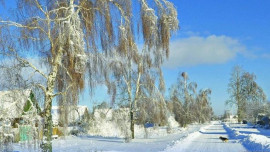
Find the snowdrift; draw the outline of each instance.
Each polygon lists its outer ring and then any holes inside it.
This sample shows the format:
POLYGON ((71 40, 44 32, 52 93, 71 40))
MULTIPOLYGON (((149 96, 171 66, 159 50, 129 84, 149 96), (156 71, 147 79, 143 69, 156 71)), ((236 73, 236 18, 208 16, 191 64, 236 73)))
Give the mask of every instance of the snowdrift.
POLYGON ((252 151, 257 151, 266 152, 270 151, 270 139, 267 137, 263 135, 251 134, 240 133, 238 130, 232 128, 227 124, 223 123, 225 129, 228 133, 230 138, 233 139, 239 139, 240 142, 248 149, 252 151))
MULTIPOLYGON (((122 138, 126 138, 130 133, 130 128, 129 130, 130 125, 129 116, 129 109, 125 108, 120 109, 116 110, 110 109, 99 109, 95 110, 94 115, 94 117, 89 130, 88 134, 92 136, 109 137, 122 138)), ((142 125, 135 125, 135 138, 156 138, 166 136, 169 134, 172 134, 178 132, 182 130, 182 128, 179 128, 179 125, 175 120, 173 116, 168 117, 168 126, 158 127, 157 126, 153 127, 146 128, 142 125)))

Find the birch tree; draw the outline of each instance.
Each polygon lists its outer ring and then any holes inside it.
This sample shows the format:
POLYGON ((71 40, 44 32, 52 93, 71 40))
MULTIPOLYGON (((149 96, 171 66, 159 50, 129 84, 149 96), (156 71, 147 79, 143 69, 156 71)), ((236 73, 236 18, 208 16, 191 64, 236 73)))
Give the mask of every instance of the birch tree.
MULTIPOLYGON (((112 102, 116 98, 127 103, 130 110, 130 125, 131 137, 133 140, 135 136, 134 133, 135 117, 142 116, 143 110, 146 110, 141 106, 145 104, 142 102, 156 103, 156 107, 161 111, 160 113, 163 118, 166 113, 166 109, 162 109, 159 107, 167 107, 161 105, 166 105, 165 101, 163 97, 163 93, 161 93, 165 91, 165 86, 161 69, 161 64, 162 62, 159 57, 152 58, 150 57, 155 55, 145 49, 140 51, 135 48, 132 53, 126 55, 128 56, 121 56, 116 53, 114 59, 110 64, 112 74, 110 78, 107 82, 109 87, 109 93, 112 93, 112 102), (157 82, 160 86, 155 86, 157 82), (138 102, 140 102, 140 106, 138 106, 138 102), (118 86, 118 88, 115 87, 118 86)), ((157 53, 161 50, 153 50, 160 56, 162 52, 157 53)))
POLYGON ((263 90, 256 82, 256 78, 255 74, 251 74, 247 72, 244 72, 241 78, 241 83, 243 84, 242 93, 243 94, 246 101, 246 115, 248 119, 254 121, 252 122, 256 123, 256 120, 259 113, 263 113, 264 111, 263 105, 266 103, 266 96, 263 90))
POLYGON ((18 65, 32 70, 24 80, 31 80, 34 75, 39 75, 43 81, 29 83, 25 86, 38 88, 43 91, 44 97, 41 114, 44 118, 44 134, 46 138, 42 145, 44 151, 52 151, 51 137, 52 133, 52 120, 51 111, 53 99, 56 98, 60 107, 61 115, 65 124, 68 124, 68 109, 69 105, 77 105, 79 96, 87 84, 91 93, 97 84, 105 81, 113 98, 114 97, 116 85, 109 80, 111 78, 107 70, 117 71, 117 67, 106 65, 113 61, 116 54, 122 57, 127 64, 127 73, 124 78, 129 94, 134 97, 129 97, 131 107, 135 107, 140 90, 140 86, 141 79, 147 69, 159 69, 165 58, 169 56, 169 45, 171 33, 178 29, 178 22, 176 10, 172 3, 166 0, 140 0, 136 1, 126 0, 17 0, 16 8, 13 12, 14 16, 7 17, 1 14, 0 19, 1 43, 1 59, 8 57, 15 59, 18 65), (41 70, 38 66, 29 59, 33 57, 40 59, 46 67, 46 71, 41 70), (137 73, 135 91, 130 91, 135 87, 131 83, 134 78, 132 74, 134 66, 137 73), (138 51, 137 43, 143 41, 144 53, 138 51), (136 5, 140 8, 132 10, 136 5), (135 29, 142 32, 135 33, 135 29), (139 18, 134 15, 139 13, 139 18), (9 39, 3 43, 4 39, 9 39), (137 38, 141 35, 142 39, 137 38))
POLYGON ((226 101, 227 104, 236 105, 237 109, 238 123, 239 123, 244 119, 245 115, 245 101, 243 95, 241 93, 241 76, 243 72, 242 68, 238 66, 235 66, 231 75, 230 81, 228 85, 228 92, 230 95, 230 99, 226 101))
POLYGON ((236 105, 237 107, 238 122, 240 123, 244 118, 249 118, 250 120, 252 117, 255 122, 256 118, 259 112, 263 110, 262 105, 265 104, 266 100, 266 96, 262 88, 255 81, 256 77, 255 75, 250 73, 243 70, 238 66, 236 66, 233 70, 228 87, 229 95, 230 93, 230 98, 227 102, 227 104, 236 105))
POLYGON ((176 84, 173 85, 170 89, 171 93, 170 96, 173 106, 172 111, 175 117, 176 121, 178 121, 181 126, 185 127, 189 124, 193 122, 196 122, 203 123, 210 120, 212 116, 213 112, 212 110, 210 101, 211 89, 201 89, 198 93, 197 83, 193 82, 189 82, 188 76, 186 72, 182 72, 184 73, 179 74, 176 84))
MULTIPOLYGON (((119 29, 119 33, 120 35, 118 45, 113 53, 109 56, 114 59, 108 58, 105 59, 110 67, 109 71, 112 72, 110 76, 106 76, 106 83, 108 87, 108 93, 112 94, 112 101, 114 102, 117 92, 122 91, 122 100, 126 100, 128 103, 130 111, 130 122, 131 138, 134 139, 134 133, 135 115, 138 110, 137 104, 139 100, 145 100, 143 99, 155 96, 161 98, 161 102, 165 104, 165 100, 163 99, 162 92, 165 88, 161 66, 166 56, 167 58, 169 54, 169 40, 171 36, 171 32, 176 31, 178 28, 177 12, 172 3, 165 1, 154 1, 158 10, 155 10, 149 6, 148 1, 142 0, 140 2, 141 8, 140 12, 141 16, 140 20, 142 32, 144 42, 141 51, 134 42, 134 37, 130 28, 130 21, 121 22, 119 29), (159 87, 156 87, 156 82, 159 82, 159 87), (121 90, 120 90, 115 86, 120 86, 121 90)), ((153 97, 152 100, 156 100, 153 97)))
POLYGON ((197 96, 196 100, 196 104, 195 104, 193 109, 194 113, 196 113, 195 117, 196 117, 200 124, 201 123, 205 123, 206 121, 210 121, 212 116, 213 116, 213 112, 210 101, 211 89, 204 89, 200 90, 198 95, 197 96))

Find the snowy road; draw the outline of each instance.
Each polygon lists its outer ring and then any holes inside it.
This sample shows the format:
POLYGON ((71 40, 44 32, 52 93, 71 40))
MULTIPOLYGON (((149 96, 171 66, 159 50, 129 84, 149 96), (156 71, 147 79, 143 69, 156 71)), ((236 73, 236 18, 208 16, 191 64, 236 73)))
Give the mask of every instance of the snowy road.
POLYGON ((227 137, 228 137, 228 134, 223 127, 223 125, 217 122, 215 122, 215 123, 208 126, 198 132, 196 132, 191 134, 186 138, 177 142, 176 144, 168 148, 164 151, 169 152, 219 152, 245 152, 247 151, 238 141, 234 140, 230 140, 226 143, 222 142, 219 138, 220 136, 227 137))
POLYGON ((129 143, 125 143, 123 139, 117 138, 95 137, 81 137, 77 138, 73 137, 70 139, 66 139, 65 141, 61 140, 56 140, 53 144, 53 151, 56 152, 75 152, 96 151, 101 151, 134 152, 156 152, 164 150, 168 145, 173 145, 172 141, 176 141, 187 136, 189 132, 190 133, 197 131, 203 126, 206 126, 204 125, 190 125, 188 128, 180 133, 176 134, 171 134, 167 136, 157 138, 153 138, 145 139, 140 138, 132 140, 133 141, 129 143))
MULTIPOLYGON (((168 152, 235 152, 262 151, 267 151, 270 149, 267 144, 259 145, 259 148, 257 143, 251 143, 256 139, 251 140, 254 135, 250 136, 246 135, 232 136, 234 132, 229 129, 224 129, 223 123, 215 122, 210 123, 212 124, 204 125, 191 125, 187 128, 177 133, 161 137, 144 139, 142 138, 135 139, 129 143, 125 143, 123 139, 119 138, 102 137, 94 136, 88 136, 80 137, 68 136, 65 140, 61 139, 53 141, 53 152, 82 152, 89 151, 132 152, 159 152, 163 151, 168 152), (220 136, 227 137, 232 137, 227 143, 222 142, 219 138, 220 136)), ((247 125, 236 124, 232 126, 242 132, 243 129, 247 133, 247 125)), ((14 147, 14 151, 26 152, 30 149, 25 149, 18 145, 14 147)), ((250 128, 254 133, 255 129, 254 128, 250 128)), ((263 140, 268 137, 263 136, 263 140)))

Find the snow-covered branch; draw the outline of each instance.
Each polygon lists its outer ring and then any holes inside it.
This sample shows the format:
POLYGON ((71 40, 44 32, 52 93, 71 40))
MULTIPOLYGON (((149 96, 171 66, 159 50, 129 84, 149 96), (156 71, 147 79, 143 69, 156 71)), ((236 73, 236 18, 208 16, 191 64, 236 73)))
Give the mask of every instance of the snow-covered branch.
POLYGON ((53 97, 60 96, 58 95, 66 96, 67 93, 70 88, 73 87, 73 84, 70 84, 66 89, 64 92, 59 92, 52 95, 53 97))
POLYGON ((44 94, 46 93, 46 89, 45 86, 39 83, 35 83, 34 85, 38 87, 42 90, 44 94))
POLYGON ((25 25, 12 21, 6 21, 0 20, 0 24, 1 23, 4 25, 8 26, 12 26, 20 28, 26 28, 30 30, 34 30, 38 29, 44 33, 46 34, 46 31, 42 28, 38 26, 31 26, 25 25))
POLYGON ((41 71, 36 67, 29 61, 20 57, 16 56, 16 57, 18 60, 20 62, 25 65, 29 65, 34 71, 39 73, 41 75, 46 79, 48 79, 48 76, 41 71))

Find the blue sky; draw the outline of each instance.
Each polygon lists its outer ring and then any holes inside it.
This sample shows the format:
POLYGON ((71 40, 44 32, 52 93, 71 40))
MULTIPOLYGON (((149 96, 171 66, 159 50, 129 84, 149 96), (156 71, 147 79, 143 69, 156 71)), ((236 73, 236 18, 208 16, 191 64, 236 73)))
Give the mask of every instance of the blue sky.
MULTIPOLYGON (((224 109, 231 109, 230 106, 225 106, 225 102, 229 97, 227 90, 231 71, 235 65, 240 65, 246 71, 256 74, 257 78, 257 82, 264 90, 269 100, 270 92, 270 62, 270 29, 270 13, 267 12, 270 7, 270 1, 265 0, 258 2, 250 0, 203 0, 174 0, 173 2, 177 8, 180 22, 181 29, 173 36, 171 46, 171 52, 169 60, 163 65, 164 76, 167 89, 176 81, 179 72, 187 72, 191 81, 197 82, 199 88, 208 88, 212 89, 211 101, 215 114, 219 115, 224 113, 224 109)), ((104 94, 103 87, 97 89, 95 97, 91 98, 85 93, 81 98, 81 104, 93 105, 95 101, 105 101, 109 102, 110 98, 104 94)))
POLYGON ((173 37, 171 48, 171 57, 169 62, 164 64, 164 75, 167 87, 175 82, 178 73, 184 71, 188 73, 191 81, 197 82, 199 88, 212 88, 211 101, 215 114, 223 114, 225 108, 227 109, 230 107, 225 107, 225 102, 229 97, 227 91, 227 87, 233 66, 240 65, 246 71, 253 73, 257 76, 257 82, 264 90, 269 100, 270 92, 270 42, 269 44, 270 36, 270 16, 269 12, 270 6, 270 1, 264 0, 259 1, 249 0, 206 0, 202 1, 198 0, 174 0, 173 2, 177 8, 180 22, 181 30, 173 37))
MULTIPOLYGON (((175 82, 179 72, 187 72, 191 81, 197 82, 199 88, 208 88, 212 89, 211 101, 215 114, 223 114, 224 110, 230 107, 225 107, 225 102, 229 97, 227 91, 227 87, 232 69, 236 65, 240 65, 246 71, 256 74, 258 84, 264 89, 269 101, 270 93, 270 63, 270 12, 270 0, 264 0, 257 1, 253 0, 179 0, 169 0, 174 3, 178 11, 181 29, 173 36, 171 46, 171 54, 169 60, 163 66, 165 81, 168 89, 175 82)), ((91 107, 94 101, 111 100, 104 93, 105 88, 101 87, 96 90, 95 97, 90 98, 87 92, 82 95, 80 104, 85 104, 91 107)), ((1 10, 4 12, 0 5, 1 10)))
MULTIPOLYGON (((239 65, 247 72, 254 73, 257 77, 257 83, 264 89, 269 101, 270 91, 270 61, 270 15, 269 11, 270 7, 270 1, 264 0, 259 1, 249 0, 171 0, 177 8, 180 22, 181 29, 173 36, 171 46, 171 52, 169 60, 165 63, 163 67, 167 89, 176 81, 179 72, 187 72, 191 81, 197 82, 199 88, 208 88, 212 89, 211 101, 215 114, 219 115, 224 113, 224 109, 231 109, 230 106, 225 106, 225 101, 229 99, 227 91, 230 75, 234 66, 239 65)), ((102 89, 98 88, 95 96, 92 101, 102 100, 109 101, 108 97, 104 96, 102 89)), ((82 100, 82 104, 87 103, 88 98, 87 94, 82 100)))

